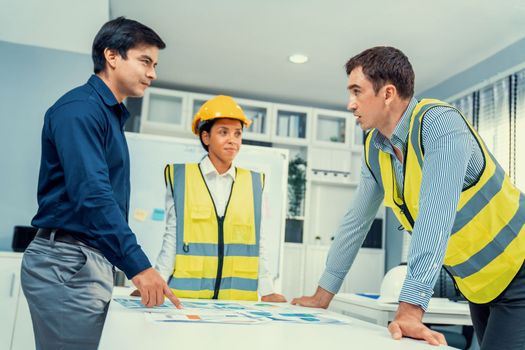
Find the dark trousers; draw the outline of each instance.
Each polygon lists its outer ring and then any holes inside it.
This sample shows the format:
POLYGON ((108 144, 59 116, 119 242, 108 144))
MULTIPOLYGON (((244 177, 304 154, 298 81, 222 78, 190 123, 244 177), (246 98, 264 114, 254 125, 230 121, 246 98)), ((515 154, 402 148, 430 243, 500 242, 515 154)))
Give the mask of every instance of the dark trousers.
POLYGON ((480 346, 480 350, 525 350, 525 263, 514 279, 503 293, 494 300, 486 304, 479 304, 469 303, 472 321, 480 346))

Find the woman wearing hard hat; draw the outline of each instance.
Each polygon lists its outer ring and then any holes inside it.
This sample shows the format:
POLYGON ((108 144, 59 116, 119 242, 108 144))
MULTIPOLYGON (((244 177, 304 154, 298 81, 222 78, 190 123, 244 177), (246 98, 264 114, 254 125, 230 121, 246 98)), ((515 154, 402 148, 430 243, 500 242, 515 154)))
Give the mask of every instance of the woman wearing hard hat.
POLYGON ((192 130, 199 138, 203 147, 209 153, 199 163, 173 164, 166 166, 165 177, 167 186, 166 205, 166 229, 161 250, 156 263, 156 268, 166 279, 169 285, 178 297, 193 298, 239 300, 258 300, 258 293, 266 302, 286 302, 284 296, 274 293, 273 281, 269 273, 261 226, 262 193, 264 185, 264 174, 237 167, 233 163, 242 143, 242 128, 251 124, 239 105, 230 97, 221 95, 208 100, 193 117, 192 130))

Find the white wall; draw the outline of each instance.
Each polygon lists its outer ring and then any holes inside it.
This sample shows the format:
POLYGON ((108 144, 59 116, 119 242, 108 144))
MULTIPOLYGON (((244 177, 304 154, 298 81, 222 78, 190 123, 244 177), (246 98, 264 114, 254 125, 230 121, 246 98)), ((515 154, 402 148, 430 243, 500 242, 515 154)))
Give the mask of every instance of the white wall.
POLYGON ((1 79, 0 92, 0 157, 0 250, 10 250, 12 235, 14 225, 29 225, 37 207, 36 201, 38 172, 40 161, 40 136, 44 113, 56 99, 69 90, 84 83, 92 73, 91 47, 94 36, 99 29, 109 18, 109 0, 0 0, 0 53, 1 57, 0 74, 1 79))
POLYGON ((15 43, 74 52, 90 54, 93 39, 98 30, 109 18, 109 0, 0 0, 0 40, 15 43))

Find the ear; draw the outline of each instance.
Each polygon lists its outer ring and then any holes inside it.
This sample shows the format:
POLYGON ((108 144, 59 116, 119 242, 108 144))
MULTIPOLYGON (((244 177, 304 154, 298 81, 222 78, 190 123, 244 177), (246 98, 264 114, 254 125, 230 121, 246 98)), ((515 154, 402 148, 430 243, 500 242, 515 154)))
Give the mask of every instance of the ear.
POLYGON ((207 146, 209 146, 210 142, 210 135, 207 131, 203 131, 201 135, 202 142, 207 146))
POLYGON ((104 48, 104 56, 107 63, 110 67, 114 69, 116 66, 118 57, 120 57, 119 52, 113 49, 106 48, 105 50, 104 48))
POLYGON ((394 99, 397 94, 397 90, 395 86, 392 84, 387 84, 386 86, 385 84, 384 90, 385 104, 390 104, 394 99))

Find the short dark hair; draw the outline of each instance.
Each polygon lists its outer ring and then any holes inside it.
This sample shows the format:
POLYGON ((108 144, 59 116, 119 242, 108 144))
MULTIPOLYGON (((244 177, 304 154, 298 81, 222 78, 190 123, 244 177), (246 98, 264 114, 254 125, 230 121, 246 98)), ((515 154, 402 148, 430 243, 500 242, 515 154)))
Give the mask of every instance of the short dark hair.
MULTIPOLYGON (((218 119, 218 118, 209 120, 203 122, 201 126, 199 128, 199 139, 203 148, 208 152, 209 151, 209 147, 202 141, 202 133, 204 132, 208 132, 206 133, 211 134, 211 130, 213 126, 218 119)), ((241 125, 241 128, 244 128, 244 125, 242 121, 239 121, 241 125)))
POLYGON ((92 57, 94 65, 94 73, 96 74, 105 70, 105 66, 106 60, 103 52, 107 48, 115 50, 119 53, 122 58, 127 59, 127 52, 131 49, 143 45, 148 45, 155 46, 160 49, 164 49, 166 46, 160 36, 150 28, 136 21, 123 17, 119 17, 110 21, 103 25, 95 37, 92 47, 92 57))
POLYGON ((414 94, 414 85, 415 75, 411 64, 405 54, 397 48, 385 46, 378 46, 366 50, 355 56, 349 59, 345 66, 347 75, 349 75, 355 68, 361 67, 365 76, 372 82, 376 95, 381 88, 388 83, 394 84, 401 98, 411 98, 414 94))

